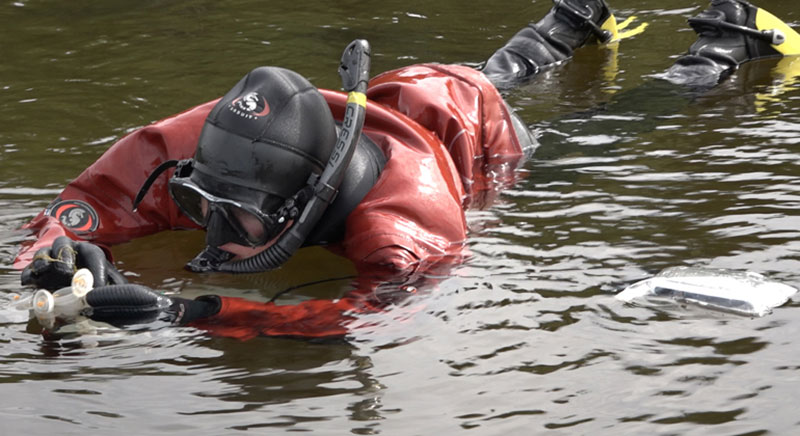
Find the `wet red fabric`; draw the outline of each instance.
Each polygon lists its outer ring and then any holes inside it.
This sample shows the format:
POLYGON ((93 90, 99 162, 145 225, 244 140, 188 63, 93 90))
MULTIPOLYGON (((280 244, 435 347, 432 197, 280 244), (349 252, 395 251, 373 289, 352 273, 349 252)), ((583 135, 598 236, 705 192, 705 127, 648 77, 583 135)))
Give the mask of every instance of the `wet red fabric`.
MULTIPOLYGON (((382 74, 371 80, 364 131, 383 151, 388 159, 379 180, 348 218, 344 240, 330 249, 351 259, 360 270, 378 267, 401 275, 433 259, 457 256, 466 237, 465 208, 473 195, 491 178, 509 178, 522 152, 511 123, 509 112, 498 92, 480 72, 463 66, 430 64, 407 67, 382 74)), ((95 232, 77 233, 44 211, 24 227, 36 233, 36 241, 24 245, 13 265, 19 269, 28 264, 38 248, 49 246, 56 237, 64 235, 103 246, 110 254, 109 246, 164 230, 197 228, 189 219, 182 215, 168 194, 167 181, 172 172, 159 177, 134 213, 131 204, 141 185, 155 167, 166 160, 192 157, 205 119, 216 99, 133 132, 119 141, 65 188, 56 200, 82 200, 96 210, 99 224, 95 232)), ((320 300, 289 306, 280 306, 224 297, 221 313, 207 327, 221 335, 244 338, 256 335, 328 336, 342 334, 353 313, 375 310, 375 305, 365 303, 371 289, 361 289, 336 301, 320 300)), ((343 118, 346 94, 321 89, 336 119, 343 118)))
POLYGON ((490 81, 480 71, 461 66, 434 64, 422 64, 388 72, 378 76, 370 82, 369 98, 393 108, 405 114, 430 131, 435 133, 448 151, 457 168, 466 191, 468 204, 471 195, 486 188, 487 183, 498 181, 506 182, 513 178, 513 172, 522 157, 521 145, 513 129, 509 109, 490 81))
POLYGON ((193 322, 191 326, 207 331, 214 336, 227 337, 246 340, 262 335, 316 338, 339 337, 348 334, 348 325, 361 313, 373 313, 381 310, 385 305, 372 299, 372 290, 351 291, 345 298, 334 300, 311 300, 292 305, 278 305, 274 303, 263 303, 235 297, 220 297, 221 307, 219 313, 215 316, 193 322))

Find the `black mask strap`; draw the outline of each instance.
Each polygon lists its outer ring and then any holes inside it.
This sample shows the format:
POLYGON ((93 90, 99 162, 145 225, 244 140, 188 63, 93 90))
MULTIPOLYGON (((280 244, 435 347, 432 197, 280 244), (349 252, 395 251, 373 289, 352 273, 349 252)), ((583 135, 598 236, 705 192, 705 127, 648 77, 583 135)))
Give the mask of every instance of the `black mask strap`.
POLYGON ((134 201, 132 210, 136 212, 139 204, 144 198, 152 185, 159 176, 165 171, 170 168, 179 166, 184 161, 173 160, 169 160, 162 163, 157 167, 153 171, 148 177, 140 189, 134 201))

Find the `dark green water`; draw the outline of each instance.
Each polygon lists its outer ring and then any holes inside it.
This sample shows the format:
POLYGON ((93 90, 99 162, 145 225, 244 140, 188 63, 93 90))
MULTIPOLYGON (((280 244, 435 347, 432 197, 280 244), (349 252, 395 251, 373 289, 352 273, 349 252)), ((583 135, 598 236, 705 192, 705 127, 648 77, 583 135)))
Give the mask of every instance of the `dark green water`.
MULTIPOLYGON (((671 94, 646 76, 663 71, 695 38, 684 21, 707 5, 700 1, 612 0, 619 17, 634 15, 651 24, 646 33, 613 48, 587 47, 575 59, 509 94, 508 100, 540 134, 542 146, 525 166, 519 182, 487 210, 469 213, 471 259, 436 288, 387 313, 363 318, 379 327, 354 331, 349 343, 323 344, 265 337, 246 342, 210 338, 189 329, 95 335, 57 342, 43 340, 36 325, 0 309, 0 434, 269 434, 303 430, 321 434, 481 434, 793 434, 798 432, 800 303, 792 302, 764 318, 750 319, 681 307, 657 309, 622 305, 612 297, 626 283, 676 264, 750 269, 800 287, 800 152, 800 91, 785 62, 751 63, 718 88, 692 101, 671 94), (608 102, 607 111, 590 111, 608 102)), ((222 94, 253 66, 272 64, 295 69, 321 87, 338 88, 337 63, 344 44, 357 37, 368 38, 374 47, 373 72, 421 61, 480 63, 522 25, 548 11, 551 2, 427 1, 336 2, 86 1, 48 2, 37 0, 0 4, 0 303, 20 290, 18 273, 9 267, 25 234, 16 230, 50 202, 63 186, 126 132, 222 94)), ((194 276, 180 268, 202 245, 201 234, 175 233, 152 237, 114 248, 121 267, 139 275, 135 281, 192 296, 210 292, 264 299, 293 284, 352 273, 350 265, 319 248, 305 251, 279 272, 252 277, 194 276)), ((336 297, 348 284, 339 282, 305 289, 286 300, 336 297)), ((791 23, 800 19, 794 2, 763 0, 758 3, 791 23)))

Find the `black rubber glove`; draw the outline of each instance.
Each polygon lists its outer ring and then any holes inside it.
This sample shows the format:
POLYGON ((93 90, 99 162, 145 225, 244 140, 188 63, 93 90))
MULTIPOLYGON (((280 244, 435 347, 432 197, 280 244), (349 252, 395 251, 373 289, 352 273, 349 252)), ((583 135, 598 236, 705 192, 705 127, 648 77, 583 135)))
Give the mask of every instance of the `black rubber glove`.
POLYGON ((90 307, 85 314, 92 319, 120 327, 138 324, 147 324, 157 321, 178 325, 184 325, 198 319, 210 317, 218 313, 221 305, 219 297, 211 295, 199 297, 194 300, 175 297, 168 297, 145 286, 133 284, 99 286, 87 294, 86 301, 90 307))
POLYGON ((55 239, 51 246, 40 249, 35 255, 32 263, 25 267, 21 275, 21 285, 33 285, 38 288, 53 291, 70 285, 73 276, 78 268, 88 268, 93 274, 95 287, 111 284, 120 284, 127 283, 127 279, 109 262, 101 248, 88 242, 81 242, 75 241, 65 236, 61 236, 55 239))

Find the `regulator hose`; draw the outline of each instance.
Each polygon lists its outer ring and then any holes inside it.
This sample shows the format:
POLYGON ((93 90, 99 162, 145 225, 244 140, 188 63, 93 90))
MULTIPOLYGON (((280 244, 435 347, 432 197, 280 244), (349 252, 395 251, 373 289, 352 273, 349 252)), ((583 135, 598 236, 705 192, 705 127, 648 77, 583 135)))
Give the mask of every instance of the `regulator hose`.
POLYGON ((146 286, 131 284, 122 284, 97 287, 86 295, 86 302, 91 308, 90 317, 94 320, 106 322, 116 325, 147 323, 156 319, 165 309, 169 308, 172 302, 169 298, 156 293, 146 286))

